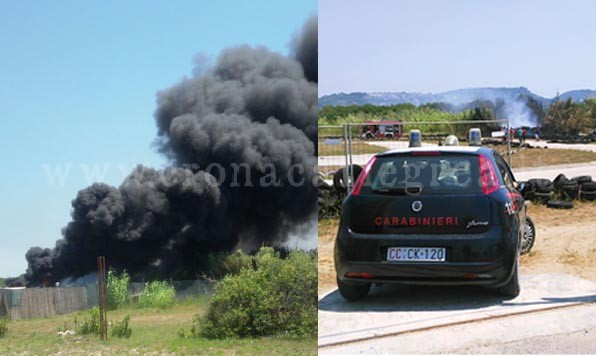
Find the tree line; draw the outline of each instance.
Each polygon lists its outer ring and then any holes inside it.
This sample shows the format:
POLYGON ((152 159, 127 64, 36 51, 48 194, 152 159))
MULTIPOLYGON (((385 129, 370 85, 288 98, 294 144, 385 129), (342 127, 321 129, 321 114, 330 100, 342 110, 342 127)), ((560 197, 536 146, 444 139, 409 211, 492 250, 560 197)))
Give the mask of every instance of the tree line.
MULTIPOLYGON (((509 101, 498 99, 494 101, 488 100, 476 100, 466 104, 457 106, 447 103, 432 103, 420 105, 408 104, 401 104, 382 106, 368 104, 364 105, 334 106, 325 106, 319 110, 319 125, 341 125, 349 123, 360 123, 373 120, 380 120, 395 119, 408 122, 460 121, 467 120, 477 121, 484 120, 506 120, 510 112, 511 105, 522 105, 524 110, 532 117, 536 125, 541 126, 541 133, 547 136, 587 134, 593 131, 596 127, 596 99, 587 99, 581 102, 574 102, 571 98, 564 100, 556 98, 549 102, 542 102, 530 96, 522 95, 509 101)), ((483 131, 499 129, 500 124, 481 124, 476 126, 480 127, 483 131)))

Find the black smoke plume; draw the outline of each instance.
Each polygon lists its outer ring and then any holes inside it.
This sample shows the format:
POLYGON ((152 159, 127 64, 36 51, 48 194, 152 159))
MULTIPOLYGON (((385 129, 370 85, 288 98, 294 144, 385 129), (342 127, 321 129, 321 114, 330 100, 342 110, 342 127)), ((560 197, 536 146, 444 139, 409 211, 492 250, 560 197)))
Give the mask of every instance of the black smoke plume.
POLYGON ((62 239, 58 240, 54 249, 31 248, 26 255, 28 266, 26 277, 30 285, 83 275, 96 270, 96 256, 105 255, 110 267, 149 277, 192 278, 200 271, 209 252, 229 251, 238 246, 280 245, 300 225, 313 219, 316 209, 316 173, 317 83, 317 19, 309 19, 293 40, 289 58, 260 47, 241 46, 224 50, 212 68, 203 69, 204 63, 198 62, 193 76, 157 94, 157 107, 154 114, 158 130, 157 147, 171 161, 172 167, 160 171, 139 165, 118 188, 98 182, 80 191, 72 203, 72 219, 62 231, 62 239))

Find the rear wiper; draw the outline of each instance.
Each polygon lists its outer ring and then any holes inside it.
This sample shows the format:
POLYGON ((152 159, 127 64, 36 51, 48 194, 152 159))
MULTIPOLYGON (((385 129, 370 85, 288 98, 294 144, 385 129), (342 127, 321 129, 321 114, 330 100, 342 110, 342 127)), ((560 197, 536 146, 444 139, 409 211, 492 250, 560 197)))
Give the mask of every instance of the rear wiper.
POLYGON ((373 188, 373 192, 383 194, 392 194, 399 195, 414 194, 418 194, 422 191, 422 187, 420 186, 403 186, 399 187, 387 187, 373 188))

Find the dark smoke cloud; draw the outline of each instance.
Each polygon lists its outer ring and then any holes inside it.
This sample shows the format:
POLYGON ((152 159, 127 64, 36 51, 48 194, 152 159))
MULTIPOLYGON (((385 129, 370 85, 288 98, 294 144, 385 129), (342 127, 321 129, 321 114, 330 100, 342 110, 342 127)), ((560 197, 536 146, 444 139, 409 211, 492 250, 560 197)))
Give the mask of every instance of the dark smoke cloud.
POLYGON ((54 250, 33 247, 27 253, 27 278, 30 284, 40 283, 46 276, 56 280, 69 276, 79 276, 96 270, 96 256, 105 255, 110 266, 146 276, 189 278, 199 271, 208 252, 229 251, 238 246, 273 245, 283 243, 291 232, 313 218, 316 210, 316 189, 313 184, 316 173, 317 78, 316 17, 308 21, 294 40, 290 58, 271 52, 265 48, 242 46, 223 50, 213 67, 205 69, 203 59, 199 61, 193 75, 170 88, 157 93, 157 107, 154 114, 158 131, 157 146, 171 161, 174 166, 161 171, 139 165, 118 188, 98 183, 80 191, 72 203, 72 220, 62 231, 63 238, 57 241, 54 250))
POLYGON ((318 20, 316 16, 314 16, 307 21, 298 35, 293 39, 293 55, 303 66, 305 74, 309 81, 318 82, 318 20))

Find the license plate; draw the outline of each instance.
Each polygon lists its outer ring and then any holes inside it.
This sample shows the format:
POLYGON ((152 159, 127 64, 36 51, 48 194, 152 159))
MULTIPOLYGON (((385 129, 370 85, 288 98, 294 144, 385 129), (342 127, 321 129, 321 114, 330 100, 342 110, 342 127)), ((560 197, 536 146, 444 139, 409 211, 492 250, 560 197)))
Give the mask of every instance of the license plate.
POLYGON ((390 247, 387 251, 387 261, 412 261, 435 262, 445 262, 445 248, 437 248, 415 247, 417 248, 409 247, 390 247))

